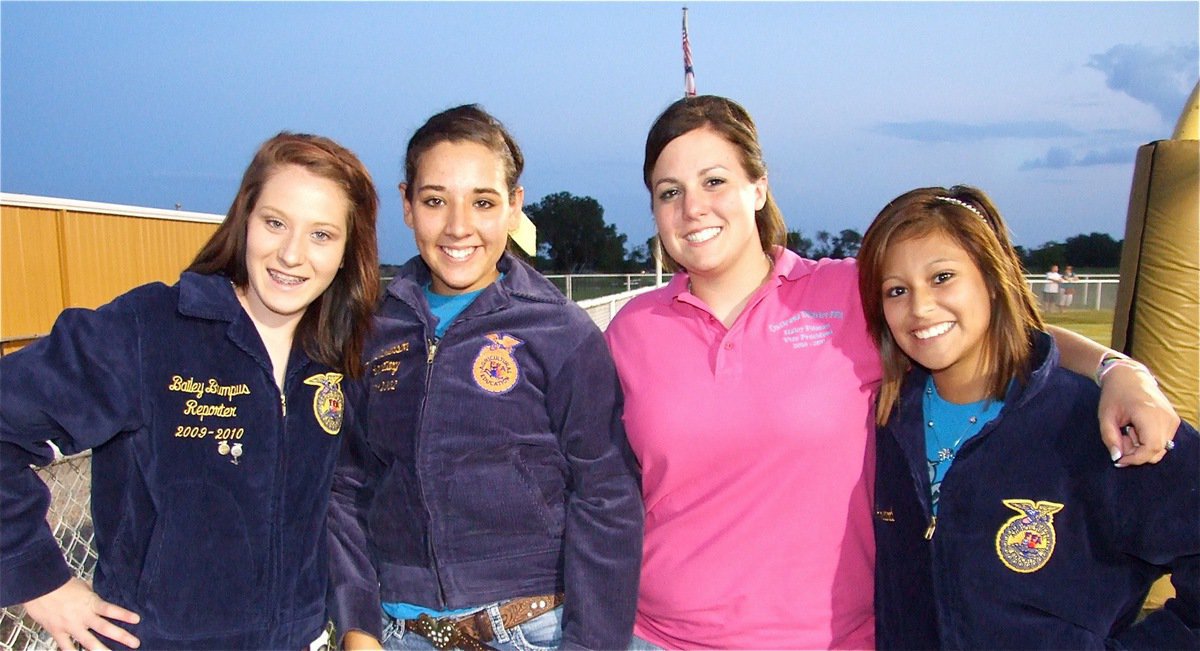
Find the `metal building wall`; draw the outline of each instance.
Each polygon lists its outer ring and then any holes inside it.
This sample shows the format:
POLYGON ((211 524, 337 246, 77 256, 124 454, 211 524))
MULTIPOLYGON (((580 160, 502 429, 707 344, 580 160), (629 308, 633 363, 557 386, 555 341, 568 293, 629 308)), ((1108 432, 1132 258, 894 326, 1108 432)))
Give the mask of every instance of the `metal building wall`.
POLYGON ((0 340, 5 354, 26 344, 28 339, 47 334, 58 314, 66 307, 96 308, 131 288, 153 281, 174 282, 224 216, 0 193, 0 340))
POLYGON ((3 353, 19 346, 18 340, 48 332, 48 326, 64 306, 58 239, 57 219, 40 209, 0 205, 0 338, 3 342, 3 353))

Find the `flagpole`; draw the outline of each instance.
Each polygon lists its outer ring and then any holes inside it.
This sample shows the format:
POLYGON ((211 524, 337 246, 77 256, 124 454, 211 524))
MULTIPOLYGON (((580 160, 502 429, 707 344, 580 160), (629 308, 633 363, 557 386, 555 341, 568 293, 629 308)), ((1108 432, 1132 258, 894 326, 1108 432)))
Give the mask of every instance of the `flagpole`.
MULTIPOLYGON (((688 10, 685 5, 682 9, 682 41, 684 72, 684 97, 691 97, 696 95, 695 78, 688 29, 688 10)), ((662 285, 662 259, 663 253, 660 236, 655 236, 655 263, 656 285, 662 285)))
POLYGON ((684 96, 696 96, 696 90, 694 73, 690 43, 688 32, 688 10, 685 5, 682 9, 682 42, 684 62, 684 96))

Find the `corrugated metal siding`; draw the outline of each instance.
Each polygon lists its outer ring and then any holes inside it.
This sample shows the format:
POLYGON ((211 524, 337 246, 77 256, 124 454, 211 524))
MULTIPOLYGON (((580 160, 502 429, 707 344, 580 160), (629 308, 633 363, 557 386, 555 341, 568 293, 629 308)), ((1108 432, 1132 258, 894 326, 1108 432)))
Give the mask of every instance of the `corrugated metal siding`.
POLYGON ((64 305, 63 288, 59 254, 57 220, 53 211, 0 205, 0 336, 5 339, 45 334, 64 305))
MULTIPOLYGON (((0 337, 3 341, 3 354, 20 347, 27 342, 9 340, 40 336, 48 333, 57 315, 66 307, 98 307, 136 286, 155 281, 173 283, 218 226, 218 222, 178 221, 158 216, 122 216, 46 206, 10 205, 0 206, 0 337)), ((121 207, 104 205, 106 210, 121 207)), ((145 209, 129 207, 131 212, 145 209)))
POLYGON ((106 303, 116 296, 136 286, 154 281, 172 284, 217 227, 212 224, 167 221, 70 212, 63 214, 63 251, 66 264, 67 305, 94 308, 106 303))

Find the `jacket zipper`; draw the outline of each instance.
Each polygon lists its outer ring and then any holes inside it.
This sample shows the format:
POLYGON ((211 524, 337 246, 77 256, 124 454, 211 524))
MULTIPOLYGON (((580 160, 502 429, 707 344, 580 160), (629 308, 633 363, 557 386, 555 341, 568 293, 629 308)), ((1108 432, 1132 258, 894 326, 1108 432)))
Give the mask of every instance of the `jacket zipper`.
MULTIPOLYGON (((423 427, 425 413, 431 384, 433 363, 438 350, 439 340, 435 338, 427 340, 427 363, 424 393, 421 404, 418 435, 423 427)), ((441 579, 432 530, 427 537, 427 549, 433 564, 433 569, 438 588, 439 604, 440 609, 446 609, 446 597, 444 587, 441 579)), ((431 529, 433 521, 433 515, 429 507, 422 482, 421 497, 431 529)), ((420 450, 418 446, 417 457, 418 467, 421 457, 420 450)))
MULTIPOLYGON (((935 534, 937 523, 937 516, 931 513, 928 526, 924 535, 924 540, 931 541, 935 534)), ((970 439, 978 440, 980 436, 991 429, 998 418, 984 425, 980 432, 964 443, 964 446, 972 440, 970 439)), ((943 478, 943 485, 945 481, 945 478, 943 478)))
MULTIPOLYGON (((924 482, 923 475, 919 474, 914 466, 910 463, 906 463, 905 465, 909 471, 909 475, 915 485, 916 491, 919 496, 924 496, 921 500, 922 505, 929 514, 929 523, 924 534, 924 539, 928 541, 932 539, 936 528, 937 516, 933 513, 932 508, 928 485, 924 482)), ((904 447, 898 437, 895 437, 898 445, 903 449, 904 447)))
MULTIPOLYGON (((285 371, 284 387, 277 387, 280 393, 281 415, 278 428, 279 434, 278 440, 279 450, 276 456, 275 483, 275 500, 274 509, 276 513, 282 513, 285 501, 283 497, 286 489, 286 479, 284 475, 286 467, 286 398, 287 376, 285 371)), ((279 523, 283 518, 274 518, 271 527, 270 535, 271 539, 271 546, 275 552, 270 557, 270 594, 278 595, 280 577, 283 568, 280 557, 282 548, 282 532, 279 523)), ((277 627, 283 604, 277 604, 270 614, 269 621, 272 629, 277 627)), ((274 385, 274 379, 272 375, 270 384, 274 385)))

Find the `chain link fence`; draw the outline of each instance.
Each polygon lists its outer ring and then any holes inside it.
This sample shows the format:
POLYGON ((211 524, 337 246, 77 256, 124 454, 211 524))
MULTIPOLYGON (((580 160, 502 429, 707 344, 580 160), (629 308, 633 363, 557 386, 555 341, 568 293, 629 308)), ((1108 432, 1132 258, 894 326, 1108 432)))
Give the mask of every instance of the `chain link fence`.
MULTIPOLYGON (((91 474, 91 456, 89 451, 81 454, 61 459, 38 470, 40 476, 50 489, 52 500, 47 519, 68 563, 76 575, 90 582, 98 558, 93 545, 93 529, 90 508, 91 474)), ((7 651, 29 651, 55 648, 53 641, 26 614, 21 606, 0 609, 0 649, 7 651)))

